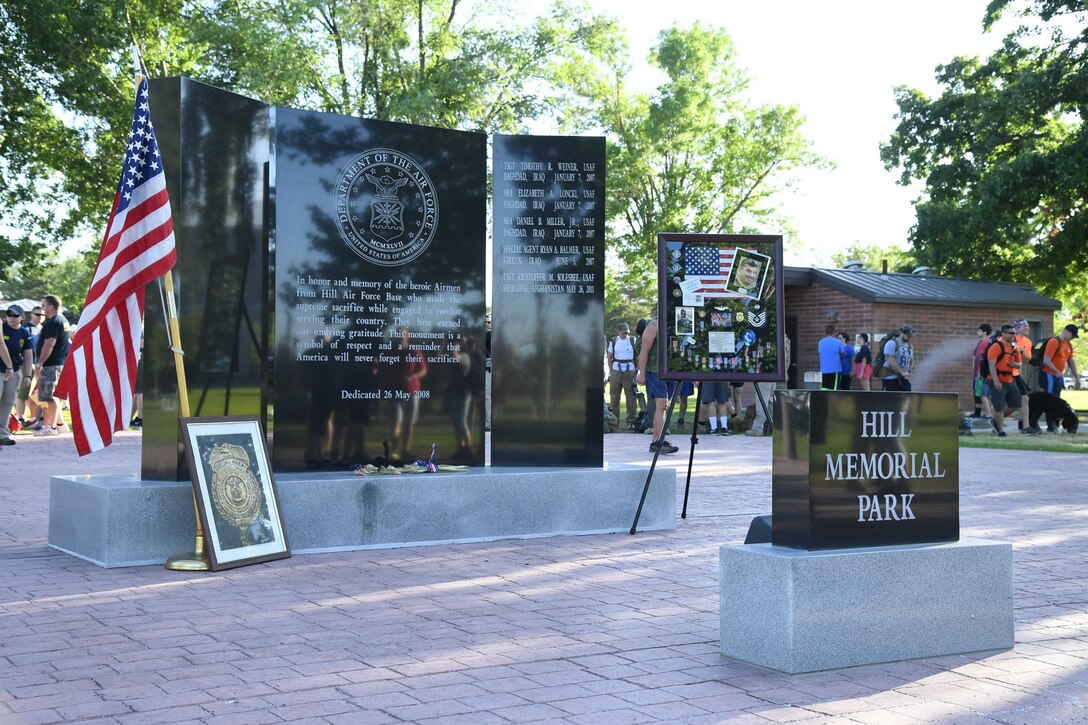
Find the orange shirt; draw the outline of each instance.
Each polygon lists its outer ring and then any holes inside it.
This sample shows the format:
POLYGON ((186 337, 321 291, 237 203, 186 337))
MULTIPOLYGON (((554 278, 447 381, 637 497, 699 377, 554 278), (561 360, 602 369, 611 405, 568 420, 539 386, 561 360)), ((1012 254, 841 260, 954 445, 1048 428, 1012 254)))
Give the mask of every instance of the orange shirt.
MULTIPOLYGON (((1070 343, 1055 336, 1049 340, 1044 350, 1044 354, 1051 357, 1051 363, 1053 367, 1059 374, 1064 373, 1067 361, 1072 356, 1072 347, 1070 343)), ((1044 367, 1044 372, 1052 372, 1044 367)))
POLYGON ((1020 350, 1017 344, 1006 345, 1002 340, 998 340, 996 344, 992 344, 987 351, 987 356, 990 362, 991 380, 995 372, 998 380, 1003 383, 1011 383, 1013 379, 1013 368, 1009 363, 1014 362, 1021 362, 1022 358, 1020 350))
MULTIPOLYGON (((1018 335, 1015 338, 1015 345, 1019 348, 1021 356, 1021 360, 1029 360, 1031 355, 1032 342, 1029 338, 1018 335)), ((1014 368, 1012 374, 1015 378, 1021 375, 1019 368, 1014 368)))

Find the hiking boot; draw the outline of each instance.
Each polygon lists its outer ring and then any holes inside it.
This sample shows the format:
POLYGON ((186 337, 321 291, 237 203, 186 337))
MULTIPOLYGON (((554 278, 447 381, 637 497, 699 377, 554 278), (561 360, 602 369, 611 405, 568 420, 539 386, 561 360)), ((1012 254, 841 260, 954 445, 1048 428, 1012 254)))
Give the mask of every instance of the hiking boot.
POLYGON ((676 453, 679 449, 678 447, 673 445, 666 440, 662 440, 661 442, 650 443, 649 452, 659 452, 663 454, 669 454, 676 453))

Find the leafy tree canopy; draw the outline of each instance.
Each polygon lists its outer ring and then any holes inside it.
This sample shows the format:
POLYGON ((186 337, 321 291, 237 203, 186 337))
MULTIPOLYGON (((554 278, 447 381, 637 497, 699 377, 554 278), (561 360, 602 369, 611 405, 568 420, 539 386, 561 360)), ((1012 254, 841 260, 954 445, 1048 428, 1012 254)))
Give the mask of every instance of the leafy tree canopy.
POLYGON ((822 164, 800 131, 804 119, 796 106, 755 106, 744 98, 748 78, 738 64, 735 49, 726 31, 697 24, 688 28, 672 27, 661 32, 649 60, 668 77, 652 95, 627 91, 628 67, 614 57, 610 77, 589 76, 581 83, 581 93, 592 99, 590 119, 608 134, 609 181, 608 198, 609 239, 629 273, 630 283, 638 285, 637 296, 655 300, 657 233, 664 232, 734 233, 767 231, 768 227, 782 228, 774 196, 790 183, 793 169, 822 164))
POLYGON ((1070 0, 992 0, 983 22, 988 29, 1004 13, 1019 12, 1023 22, 988 59, 957 58, 936 70, 942 89, 935 98, 902 86, 896 90, 898 128, 880 151, 887 168, 901 170, 901 184, 924 181, 924 194, 916 203, 917 222, 910 235, 918 261, 948 275, 1030 283, 1042 292, 1065 299, 1088 284, 1088 222, 1085 205, 1088 188, 1088 125, 1084 122, 1088 101, 1088 22, 1083 3, 1070 0))
POLYGON ((895 247, 889 247, 874 245, 864 245, 859 242, 853 242, 843 251, 832 254, 832 260, 836 267, 844 267, 848 262, 857 261, 862 263, 864 269, 874 271, 881 271, 883 267, 883 262, 888 261, 888 272, 903 273, 910 273, 919 266, 916 261, 913 252, 895 247))
POLYGON ((584 7, 560 2, 528 24, 517 24, 512 2, 480 0, 470 5, 460 0, 39 0, 0 5, 0 198, 1 221, 25 233, 0 239, 0 270, 20 265, 28 275, 47 260, 41 249, 102 227, 112 202, 113 182, 131 119, 133 47, 139 48, 146 67, 155 75, 183 75, 275 104, 375 118, 481 131, 518 131, 527 123, 558 114, 571 100, 563 79, 592 70, 595 55, 608 52, 621 36, 614 23, 584 7))

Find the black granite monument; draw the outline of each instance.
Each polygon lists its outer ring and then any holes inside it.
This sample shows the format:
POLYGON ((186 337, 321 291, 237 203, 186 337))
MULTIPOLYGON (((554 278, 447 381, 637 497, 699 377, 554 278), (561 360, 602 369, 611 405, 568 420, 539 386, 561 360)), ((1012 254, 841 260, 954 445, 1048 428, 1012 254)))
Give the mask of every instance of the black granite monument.
POLYGON ((483 464, 486 135, 279 108, 273 114, 272 174, 275 337, 273 467, 281 471, 347 467, 355 463, 407 462, 428 457, 436 444, 439 463, 483 464))
POLYGON ((493 226, 494 230, 492 463, 497 466, 601 466, 603 462, 603 338, 605 154, 604 138, 494 136, 493 226))
MULTIPOLYGON (((269 133, 268 105, 182 77, 150 79, 150 105, 166 174, 179 253, 174 278, 192 416, 264 415, 268 393, 263 383, 267 349, 266 300, 268 258, 265 207, 269 133)), ((141 475, 144 480, 181 480, 189 477, 178 426, 178 388, 172 353, 168 346, 158 289, 152 284, 147 291, 142 387, 144 395, 142 465, 141 475)))

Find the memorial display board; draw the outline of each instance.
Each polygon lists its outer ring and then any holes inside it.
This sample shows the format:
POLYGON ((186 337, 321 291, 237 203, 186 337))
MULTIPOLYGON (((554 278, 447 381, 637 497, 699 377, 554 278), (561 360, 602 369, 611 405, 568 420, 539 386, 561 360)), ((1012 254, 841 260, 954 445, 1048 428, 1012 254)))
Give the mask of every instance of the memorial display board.
POLYGON ((771 542, 775 545, 812 550, 958 541, 959 537, 959 411, 957 394, 780 390, 774 392, 774 411, 771 542))
MULTIPOLYGON (((182 346, 185 352, 190 413, 195 416, 256 415, 263 419, 269 395, 266 382, 268 253, 265 207, 269 133, 268 105, 185 78, 151 78, 149 100, 171 201, 178 262, 173 271, 182 346)), ((146 480, 186 480, 190 475, 181 444, 177 379, 156 284, 148 287, 140 392, 144 392, 141 476, 146 480)))
POLYGON ((663 233, 658 235, 659 302, 659 374, 664 380, 784 381, 786 374, 783 352, 784 317, 783 312, 782 237, 759 235, 721 235, 663 233))
POLYGON ((273 215, 275 339, 273 465, 277 471, 348 467, 356 463, 397 463, 428 457, 434 443, 440 463, 483 464, 486 135, 275 107, 270 181, 273 215))
POLYGON ((492 426, 492 464, 498 466, 544 465, 557 466, 600 466, 603 462, 603 335, 605 159, 604 138, 495 136, 493 149, 493 220, 494 238, 492 426))

